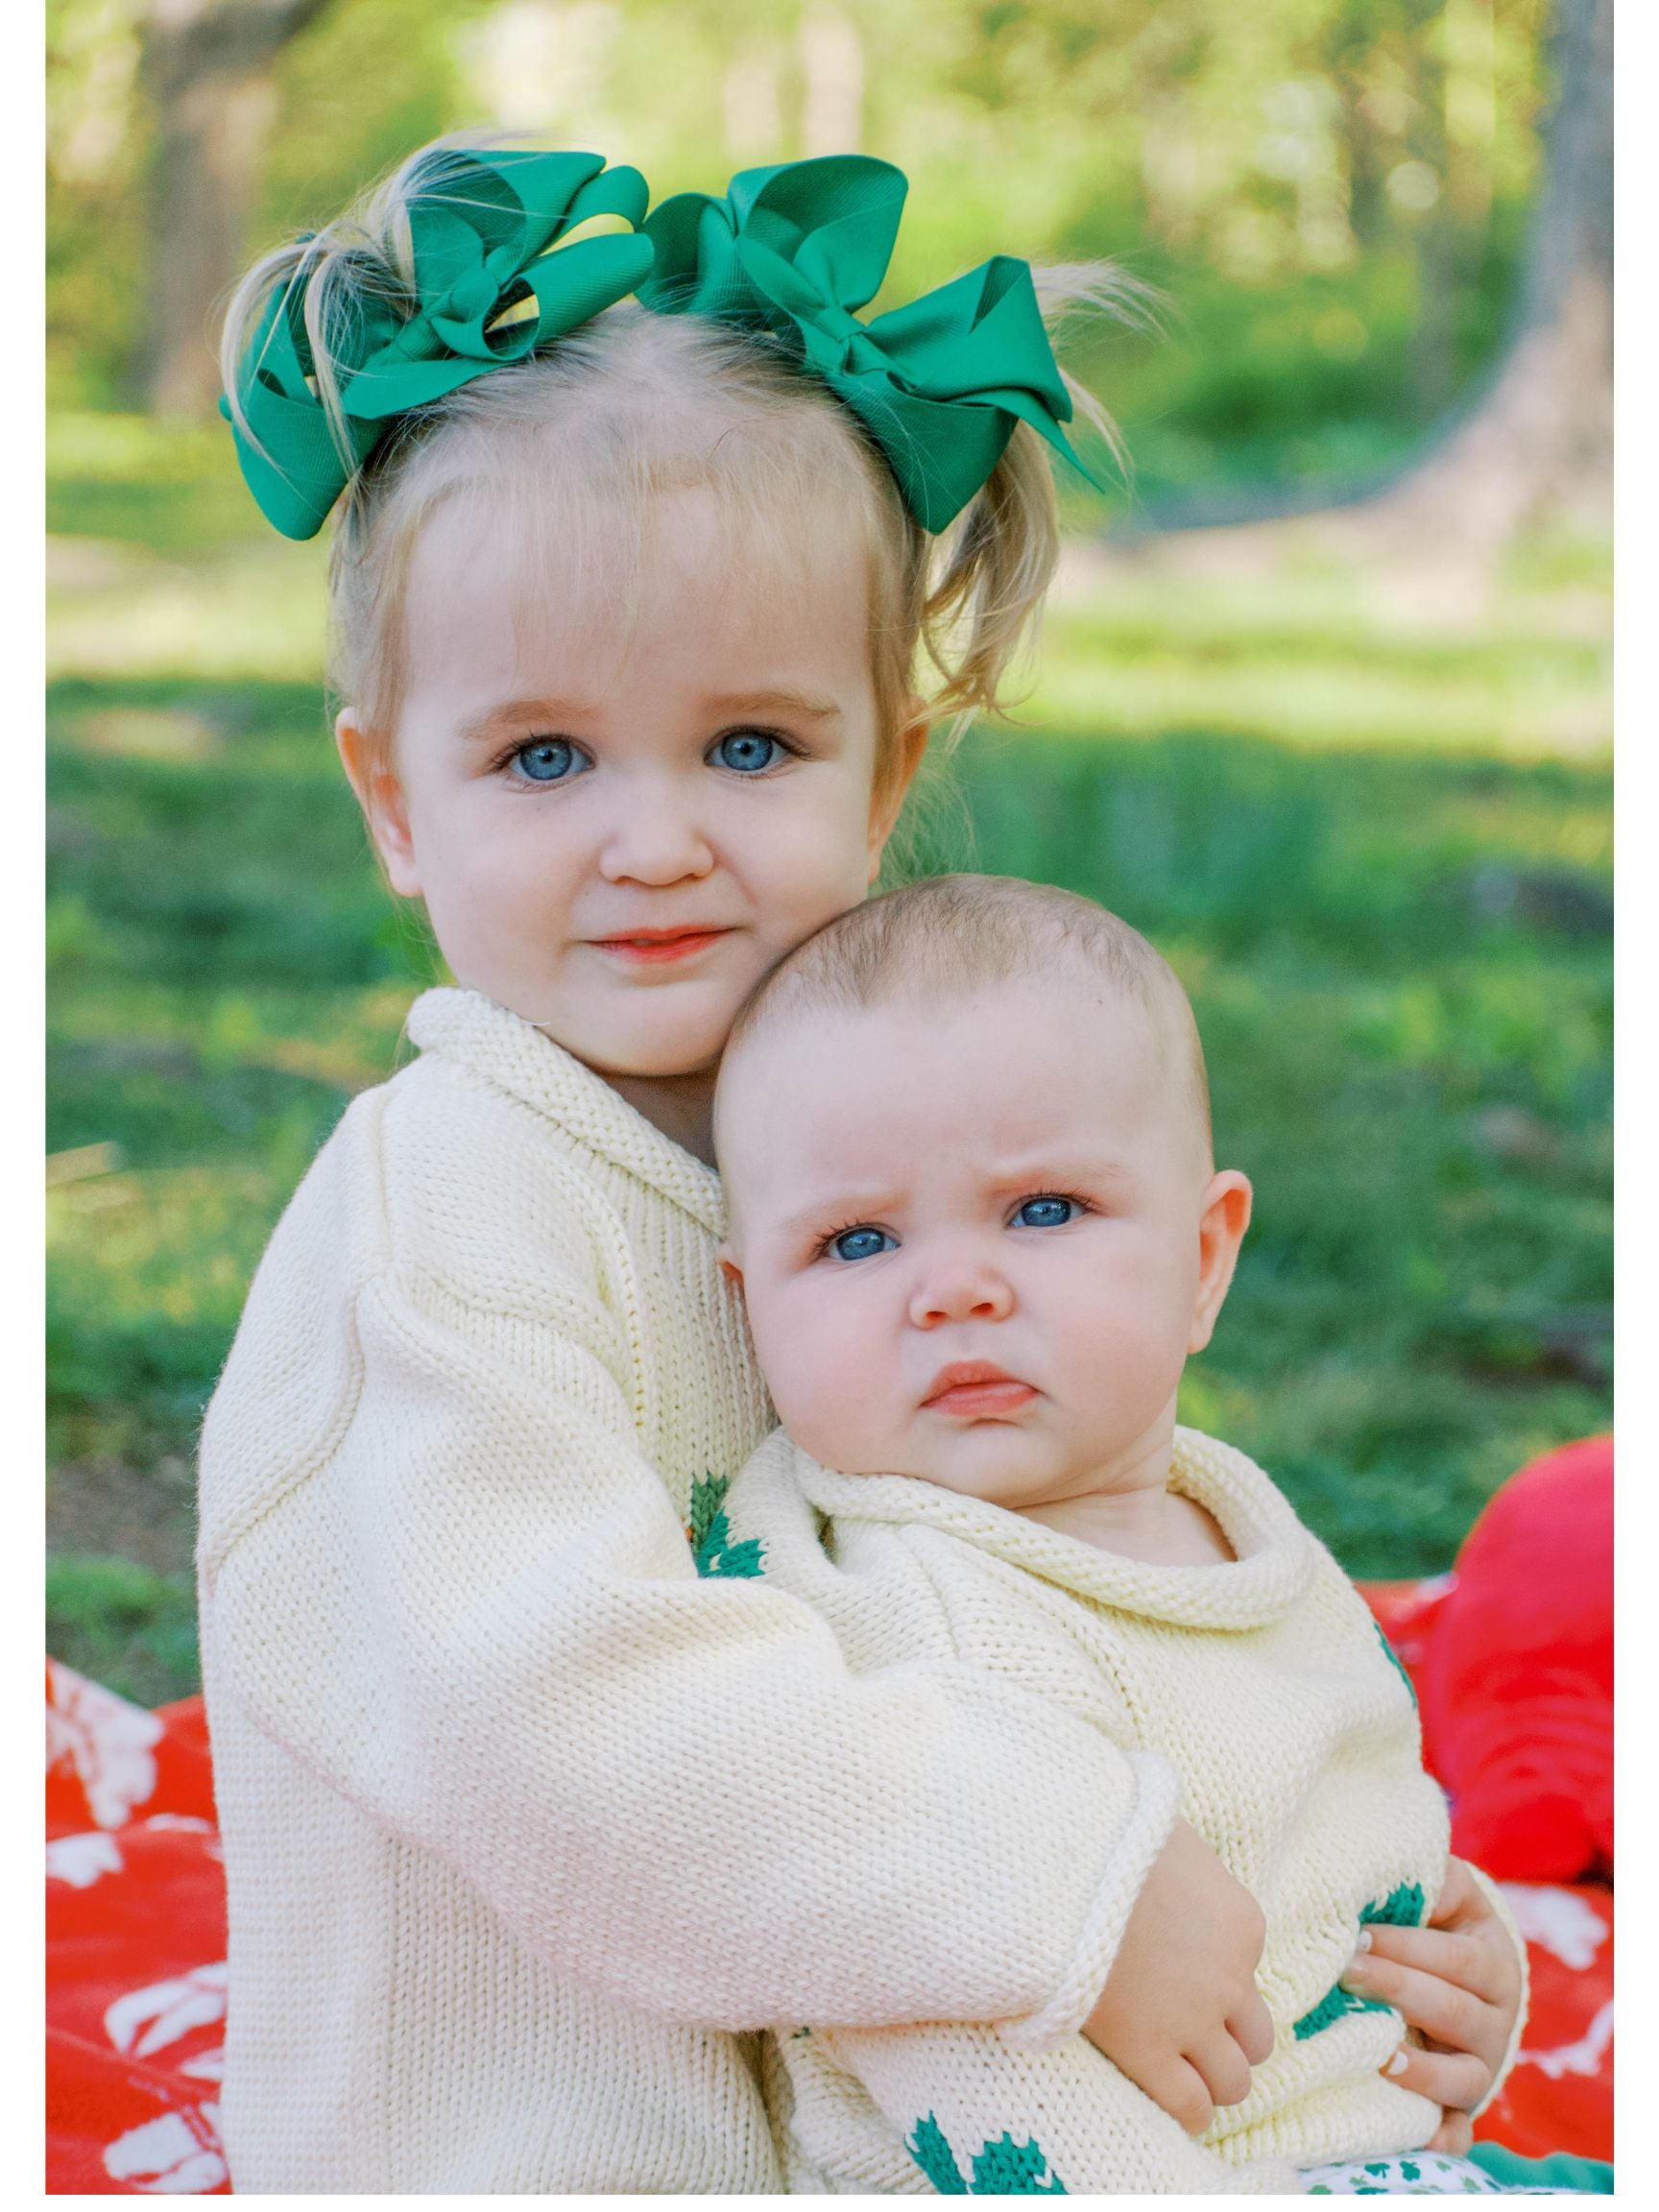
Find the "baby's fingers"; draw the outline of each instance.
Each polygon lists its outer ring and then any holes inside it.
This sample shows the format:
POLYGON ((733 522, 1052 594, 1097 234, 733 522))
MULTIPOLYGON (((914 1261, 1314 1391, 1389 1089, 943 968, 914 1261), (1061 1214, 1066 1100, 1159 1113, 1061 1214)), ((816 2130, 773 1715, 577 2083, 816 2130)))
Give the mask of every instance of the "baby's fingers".
POLYGON ((1387 1960, 1403 1967, 1413 1968, 1467 1990, 1489 2004, 1503 2001, 1517 1974, 1507 1944, 1501 1949, 1477 1936, 1433 1928, 1378 1925, 1363 1931, 1360 1955, 1375 1960, 1387 1960))
POLYGON ((1466 2110, 1448 2110, 1443 2115, 1442 2120, 1434 2134, 1424 2148, 1428 2151, 1449 2156, 1459 2157, 1467 2155, 1473 2144, 1473 2124, 1466 2110))
POLYGON ((1398 2008, 1409 2026, 1435 2041, 1464 2054, 1477 2048, 1489 2025, 1490 2008, 1475 1993, 1433 1974, 1402 1963, 1375 1950, 1356 1958, 1341 1979, 1343 1985, 1363 1996, 1373 1997, 1398 2008))
POLYGON ((1227 2030, 1252 2067, 1261 2065, 1271 2056, 1275 2045, 1275 2032, 1270 2013, 1259 1993, 1253 1989, 1244 2002, 1226 2021, 1227 2030))
POLYGON ((1491 2074, 1482 2061, 1466 2053, 1429 2051, 1404 2042, 1382 2071, 1395 2084, 1422 2095, 1451 2111, 1466 2111, 1480 2100, 1490 2085, 1491 2074))

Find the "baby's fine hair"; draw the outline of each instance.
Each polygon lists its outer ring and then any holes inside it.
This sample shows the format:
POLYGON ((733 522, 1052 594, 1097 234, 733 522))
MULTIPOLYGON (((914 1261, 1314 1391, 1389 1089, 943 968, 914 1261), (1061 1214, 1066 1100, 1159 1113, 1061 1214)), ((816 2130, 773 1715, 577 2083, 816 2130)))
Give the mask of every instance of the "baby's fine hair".
POLYGON ((1168 963, 1140 932, 1087 896, 1019 878, 959 873, 926 879, 869 900, 818 929, 783 959, 757 985, 737 1016, 722 1070, 740 1064, 745 1045, 769 1029, 822 1009, 854 1010, 897 1001, 933 1008, 990 985, 1081 971, 1142 1008, 1166 1051, 1171 1073, 1181 1082, 1207 1153, 1211 1143, 1210 1101, 1202 1046, 1187 994, 1168 963))
MULTIPOLYGON (((1008 667, 1028 639, 1057 562, 1056 500, 1046 445, 1022 422, 988 482, 948 532, 935 540, 908 514, 890 471, 853 413, 770 337, 690 313, 662 315, 625 301, 519 363, 497 369, 402 417, 352 478, 335 515, 330 565, 330 690, 355 711, 373 751, 386 758, 400 711, 406 581, 415 541, 439 502, 469 499, 570 543, 595 495, 638 534, 655 493, 691 485, 713 492, 733 548, 763 561, 796 561, 837 503, 854 510, 868 553, 872 676, 882 745, 878 788, 894 773, 912 697, 925 699, 927 721, 965 722, 1002 704, 1008 667)), ((414 271, 408 209, 429 163, 446 148, 501 142, 473 131, 435 141, 334 222, 264 256, 238 286, 226 318, 220 366, 239 428, 238 373, 272 293, 305 276, 305 323, 320 397, 338 446, 349 453, 339 383, 347 335, 371 301, 414 304, 414 271)), ((1085 307, 1143 321, 1144 290, 1107 264, 1033 271, 1046 320, 1085 307)), ((1097 400, 1068 377, 1076 411, 1118 451, 1116 435, 1097 400)))

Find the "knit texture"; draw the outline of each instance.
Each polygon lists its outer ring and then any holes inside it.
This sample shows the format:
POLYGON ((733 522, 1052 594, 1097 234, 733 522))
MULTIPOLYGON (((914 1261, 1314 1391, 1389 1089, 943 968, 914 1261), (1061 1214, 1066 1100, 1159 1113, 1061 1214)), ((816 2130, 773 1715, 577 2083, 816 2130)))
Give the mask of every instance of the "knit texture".
MULTIPOLYGON (((1039 2052, 976 2028, 827 2029, 780 2037, 767 2077, 795 2189, 972 2193, 1272 2192, 1297 2189, 1297 2167, 1420 2148, 1439 2124, 1438 2107, 1379 2075, 1401 2036, 1399 2015, 1336 1988, 1364 1923, 1420 1920, 1445 1877, 1449 1823, 1440 1790, 1422 1770, 1415 1703, 1353 1585, 1264 1475, 1238 1452, 1189 1430, 1177 1430, 1172 1483, 1214 1514, 1237 1553, 1233 1563, 1198 1568, 1153 1566, 1099 1551, 1012 1513, 916 1479, 830 1474, 778 1434, 764 1443, 725 1500, 733 1540, 760 1546, 768 1581, 811 1600, 857 1670, 954 1658, 1042 1695, 1135 1755, 1165 1754, 1177 1770, 1185 1814, 1263 1906, 1268 1936, 1258 1977, 1278 2038, 1242 2105, 1223 2110, 1198 2144, 1080 2038, 1039 2052)), ((1037 1871, 1015 1863, 1008 1880, 1029 1887, 1037 1871)), ((1008 1779, 987 1771, 981 1791, 1001 1791, 1008 1779)))
POLYGON ((233 2183, 240 2193, 769 2193, 781 2183, 752 2031, 803 2017, 871 2026, 953 2016, 1071 2034, 1100 1987, 1149 1838, 1145 1780, 1165 1773, 1063 1708, 950 1657, 885 1674, 849 1667, 830 1628, 723 1524, 719 1492, 759 1440, 768 1415, 736 1301, 716 1265, 723 1208, 717 1180, 536 1029, 471 993, 438 991, 411 1014, 420 1059, 352 1105, 297 1193, 265 1256, 203 1435, 199 1559, 204 1679, 228 1873, 231 1987, 223 2122, 233 2183))

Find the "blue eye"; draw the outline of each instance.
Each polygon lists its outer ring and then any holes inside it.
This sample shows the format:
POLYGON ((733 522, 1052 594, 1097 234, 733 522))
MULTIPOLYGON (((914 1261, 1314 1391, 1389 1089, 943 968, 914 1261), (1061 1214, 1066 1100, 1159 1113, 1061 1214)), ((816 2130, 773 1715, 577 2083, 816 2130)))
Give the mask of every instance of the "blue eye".
POLYGON ((784 756, 784 749, 778 738, 763 732, 742 731, 730 733, 717 741, 709 757, 714 763, 740 774, 755 774, 771 767, 784 756))
POLYGON ((1015 1218, 1020 1225, 1035 1228, 1047 1228, 1065 1225, 1077 1216, 1080 1210, 1075 1201, 1065 1197, 1045 1195, 1026 1199, 1018 1210, 1015 1218))
POLYGON ((837 1259, 846 1262, 859 1261, 898 1248, 897 1239, 884 1231, 867 1226, 860 1226, 840 1233, 831 1241, 830 1249, 837 1259))
POLYGON ((513 756, 514 763, 524 779, 538 783, 549 783, 568 779, 582 762, 583 757, 571 742, 562 738, 540 738, 519 747, 513 756))

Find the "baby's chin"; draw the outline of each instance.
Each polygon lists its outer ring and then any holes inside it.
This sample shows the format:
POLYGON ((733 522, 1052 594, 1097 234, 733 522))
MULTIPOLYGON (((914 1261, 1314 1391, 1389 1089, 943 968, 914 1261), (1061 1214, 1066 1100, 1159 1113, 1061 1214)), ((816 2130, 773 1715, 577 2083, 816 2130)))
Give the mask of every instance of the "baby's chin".
POLYGON ((847 1474, 900 1475, 1014 1512, 1073 1494, 1079 1471, 1051 1455, 1020 1450, 1022 1439, 1011 1438, 1005 1428, 999 1437, 987 1433, 1001 1425, 986 1423, 954 1441, 961 1448, 920 1452, 897 1447, 884 1455, 861 1439, 861 1449, 841 1458, 814 1452, 822 1462, 847 1474), (849 1466, 846 1457, 856 1457, 861 1464, 849 1466))

